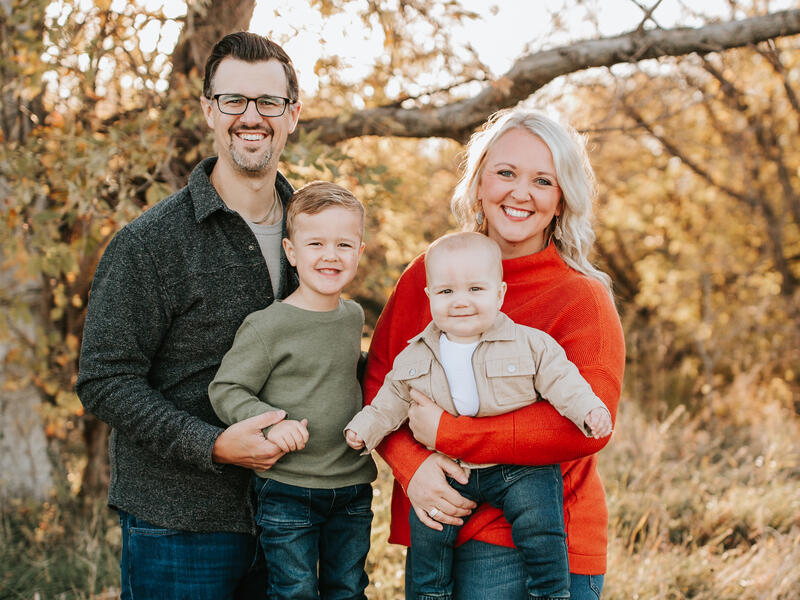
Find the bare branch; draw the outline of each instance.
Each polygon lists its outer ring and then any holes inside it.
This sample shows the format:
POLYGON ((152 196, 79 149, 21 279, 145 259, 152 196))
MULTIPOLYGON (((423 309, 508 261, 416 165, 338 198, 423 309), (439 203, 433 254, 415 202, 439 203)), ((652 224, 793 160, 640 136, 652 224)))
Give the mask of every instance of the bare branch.
POLYGON ((768 40, 765 44, 756 46, 756 51, 768 61, 778 75, 782 78, 784 90, 791 105, 796 112, 800 115, 800 101, 795 91, 792 87, 790 83, 787 71, 780 57, 780 53, 774 40, 768 40))
POLYGON ((800 224, 800 196, 794 188, 790 168, 786 163, 784 151, 772 125, 764 122, 760 116, 750 109, 750 105, 745 94, 729 79, 718 69, 705 59, 703 66, 720 84, 724 94, 734 109, 744 115, 765 158, 775 165, 779 181, 787 204, 792 212, 796 223, 800 224))
MULTIPOLYGON (((658 140, 671 155, 676 157, 691 170, 709 184, 745 205, 759 212, 763 218, 767 232, 767 242, 776 270, 782 275, 781 292, 784 296, 791 297, 798 286, 798 280, 792 271, 786 257, 783 230, 783 223, 770 204, 760 193, 754 192, 746 193, 740 192, 716 180, 709 171, 692 159, 675 143, 663 136, 658 134, 650 123, 630 104, 624 102, 624 107, 628 115, 654 138, 658 140)), ((753 180, 757 179, 757 173, 753 173, 753 180)))
POLYGON ((557 77, 592 67, 603 66, 665 56, 678 56, 695 52, 705 54, 756 43, 776 37, 800 33, 800 8, 742 20, 713 24, 697 29, 682 28, 666 30, 637 31, 610 38, 577 42, 571 45, 526 55, 517 60, 509 71, 474 97, 435 107, 380 107, 342 115, 301 121, 295 135, 317 129, 320 142, 331 144, 354 137, 369 135, 412 137, 445 137, 462 141, 494 111, 517 104, 557 77))

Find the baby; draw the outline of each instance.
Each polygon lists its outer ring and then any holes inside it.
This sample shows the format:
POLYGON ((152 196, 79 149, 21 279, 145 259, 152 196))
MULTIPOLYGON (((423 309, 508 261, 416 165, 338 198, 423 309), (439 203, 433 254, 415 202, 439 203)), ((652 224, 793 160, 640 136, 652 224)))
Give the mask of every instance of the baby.
MULTIPOLYGON (((475 232, 446 235, 433 243, 426 253, 425 264, 432 322, 399 354, 376 397, 345 426, 345 437, 351 448, 373 450, 389 432, 398 429, 407 419, 411 389, 416 389, 453 415, 488 416, 513 411, 541 398, 550 402, 559 413, 573 421, 586 435, 598 438, 610 435, 612 428, 611 414, 555 340, 542 331, 516 324, 500 311, 507 286, 502 280, 501 252, 496 243, 486 236, 475 232)), ((527 584, 530 595, 569 597, 569 569, 563 518, 563 487, 560 466, 469 465, 473 470, 466 486, 450 479, 449 483, 463 496, 476 502, 485 501, 501 509, 512 526, 513 541, 523 554, 528 573, 527 584)), ((410 514, 412 571, 417 595, 451 597, 453 544, 460 528, 446 524, 440 532, 424 525, 413 510, 410 514)), ((435 507, 428 512, 433 517, 438 512, 435 507)))

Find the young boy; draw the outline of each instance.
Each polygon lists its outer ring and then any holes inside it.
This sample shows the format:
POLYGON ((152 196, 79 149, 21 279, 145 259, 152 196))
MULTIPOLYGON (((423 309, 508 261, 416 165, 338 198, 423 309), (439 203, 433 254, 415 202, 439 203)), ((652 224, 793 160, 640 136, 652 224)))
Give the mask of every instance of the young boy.
POLYGON ((270 410, 285 410, 286 419, 264 430, 265 436, 285 453, 271 469, 256 473, 255 487, 258 497, 257 521, 261 531, 260 540, 267 560, 270 600, 329 597, 363 598, 368 581, 364 568, 370 542, 372 483, 377 473, 373 459, 353 451, 340 436, 343 426, 363 406, 357 372, 364 315, 358 303, 340 298, 341 290, 353 280, 363 248, 364 207, 348 190, 331 183, 313 182, 296 191, 287 209, 287 238, 282 240, 287 259, 298 271, 299 288, 285 299, 246 317, 208 390, 212 405, 222 422, 230 424, 270 410))
MULTIPOLYGON (((506 290, 499 246, 487 236, 477 233, 455 233, 440 238, 431 245, 424 257, 432 321, 396 358, 392 369, 372 403, 362 409, 345 428, 345 436, 351 448, 373 450, 388 433, 398 428, 407 418, 411 389, 417 389, 453 415, 487 416, 508 412, 529 404, 539 395, 577 425, 587 436, 604 437, 611 433, 611 415, 554 339, 542 331, 519 325, 500 312, 506 290)), ((569 569, 563 517, 563 493, 560 466, 468 465, 474 469, 466 486, 449 479, 451 486, 472 501, 486 501, 502 509, 511 526, 514 543, 523 552, 528 576, 528 596, 569 598, 569 569)), ((410 513, 411 567, 417 598, 451 598, 453 547, 459 527, 444 524, 442 532, 423 525, 413 509, 410 513)), ((428 513, 433 519, 438 511, 434 508, 428 513)))

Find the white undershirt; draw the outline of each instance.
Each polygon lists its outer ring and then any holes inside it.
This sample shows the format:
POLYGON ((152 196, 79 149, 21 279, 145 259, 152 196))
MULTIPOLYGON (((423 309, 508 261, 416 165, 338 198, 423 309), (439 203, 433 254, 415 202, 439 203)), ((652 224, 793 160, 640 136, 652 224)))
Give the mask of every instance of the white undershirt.
POLYGON ((446 333, 442 333, 439 341, 441 361, 446 376, 453 401, 456 409, 460 415, 473 416, 477 414, 479 407, 479 397, 472 362, 472 356, 479 342, 465 343, 452 342, 447 338, 446 333))
POLYGON ((274 295, 276 299, 280 285, 281 267, 282 223, 281 219, 276 223, 267 225, 254 223, 244 219, 256 237, 262 254, 266 262, 274 295))

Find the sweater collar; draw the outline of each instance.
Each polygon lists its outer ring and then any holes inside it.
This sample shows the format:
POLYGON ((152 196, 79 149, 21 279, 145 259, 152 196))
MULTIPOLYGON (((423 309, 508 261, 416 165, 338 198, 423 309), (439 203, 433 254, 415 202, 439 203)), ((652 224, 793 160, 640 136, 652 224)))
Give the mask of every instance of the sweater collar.
MULTIPOLYGON (((213 213, 219 210, 225 210, 231 212, 225 204, 210 181, 210 176, 218 157, 209 157, 200 162, 193 170, 189 177, 188 187, 194 204, 195 218, 198 223, 204 220, 213 213)), ((282 203, 285 209, 293 194, 293 189, 291 185, 282 174, 277 172, 275 186, 282 203)))
POLYGON ((521 279, 529 280, 533 277, 545 279, 560 271, 569 268, 557 251, 555 244, 551 243, 539 252, 528 255, 502 261, 505 281, 509 282, 521 279))

